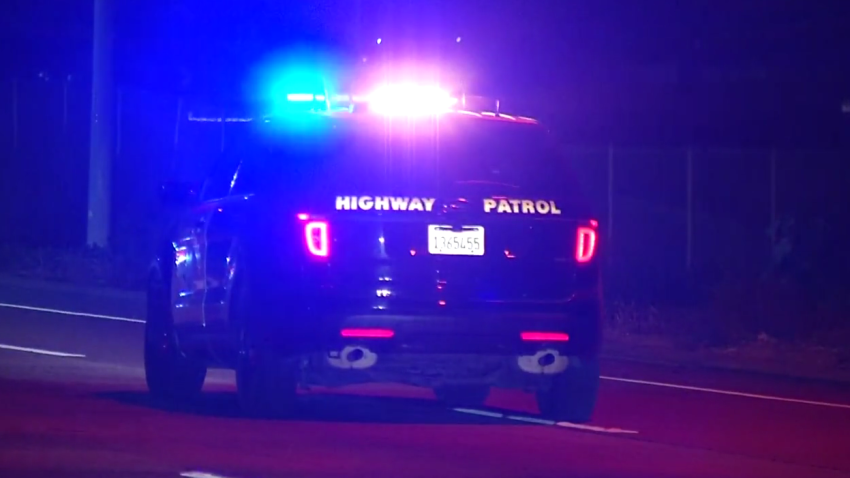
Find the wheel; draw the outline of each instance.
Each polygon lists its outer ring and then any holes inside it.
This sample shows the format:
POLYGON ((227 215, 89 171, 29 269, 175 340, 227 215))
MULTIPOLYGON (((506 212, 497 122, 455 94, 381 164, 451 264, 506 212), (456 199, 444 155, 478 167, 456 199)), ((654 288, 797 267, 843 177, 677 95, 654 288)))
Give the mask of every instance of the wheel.
POLYGON ((252 345, 249 335, 246 330, 237 358, 236 373, 237 394, 241 410, 247 415, 257 417, 276 418, 290 416, 294 411, 297 392, 297 368, 284 359, 276 356, 252 345))
POLYGON ((539 390, 536 394, 537 404, 542 415, 555 420, 581 423, 589 421, 591 417, 596 404, 600 379, 599 363, 597 359, 593 359, 582 361, 578 359, 571 359, 570 365, 564 373, 554 377, 550 388, 543 390, 539 390))
POLYGON ((448 385, 435 388, 434 392, 438 400, 447 406, 453 408, 471 408, 483 406, 489 395, 490 391, 490 387, 485 385, 448 385))
POLYGON ((169 293, 160 278, 156 277, 152 280, 148 290, 147 311, 144 340, 144 362, 146 382, 151 396, 157 401, 173 404, 184 404, 190 402, 200 394, 206 376, 207 368, 203 363, 192 360, 184 356, 179 349, 173 330, 171 318, 169 293))
POLYGON ((243 413, 250 416, 271 418, 289 416, 294 412, 297 392, 297 368, 294 362, 278 354, 262 341, 262 334, 253 332, 257 330, 252 326, 262 319, 262 310, 261 301, 252 296, 249 286, 243 275, 235 290, 232 312, 237 334, 236 379, 238 400, 243 413))

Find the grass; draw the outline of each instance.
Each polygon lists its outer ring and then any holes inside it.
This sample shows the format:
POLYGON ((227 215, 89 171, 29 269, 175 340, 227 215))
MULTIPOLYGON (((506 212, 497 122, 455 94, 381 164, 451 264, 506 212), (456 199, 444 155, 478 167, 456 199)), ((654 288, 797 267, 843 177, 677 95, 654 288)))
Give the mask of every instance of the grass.
POLYGON ((96 286, 123 289, 140 289, 144 287, 146 265, 145 261, 138 259, 134 260, 97 247, 61 248, 31 248, 7 245, 0 248, 0 272, 11 276, 86 286, 96 286))
POLYGON ((850 326, 840 305, 814 301, 799 289, 786 283, 764 279, 751 283, 724 284, 708 294, 706 300, 689 304, 657 304, 616 299, 609 303, 605 326, 606 342, 617 342, 620 351, 649 358, 672 355, 672 361, 695 361, 703 364, 716 363, 722 366, 794 375, 845 380, 850 377, 850 326))

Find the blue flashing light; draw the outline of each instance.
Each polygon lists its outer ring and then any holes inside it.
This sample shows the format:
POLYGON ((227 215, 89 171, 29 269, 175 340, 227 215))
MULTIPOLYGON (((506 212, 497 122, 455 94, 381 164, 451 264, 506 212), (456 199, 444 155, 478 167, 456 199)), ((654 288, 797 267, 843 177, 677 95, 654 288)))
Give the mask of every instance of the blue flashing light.
POLYGON ((290 102, 313 102, 315 101, 322 102, 326 101, 326 95, 322 94, 302 93, 290 93, 286 95, 286 100, 290 102))
POLYGON ((315 101, 315 95, 311 93, 291 93, 286 95, 287 101, 294 102, 310 102, 315 101))
POLYGON ((261 63, 253 70, 244 86, 247 100, 263 113, 278 117, 289 116, 288 121, 299 121, 303 113, 329 111, 331 106, 329 101, 337 89, 334 79, 340 77, 332 59, 309 49, 287 51, 270 57, 261 63))

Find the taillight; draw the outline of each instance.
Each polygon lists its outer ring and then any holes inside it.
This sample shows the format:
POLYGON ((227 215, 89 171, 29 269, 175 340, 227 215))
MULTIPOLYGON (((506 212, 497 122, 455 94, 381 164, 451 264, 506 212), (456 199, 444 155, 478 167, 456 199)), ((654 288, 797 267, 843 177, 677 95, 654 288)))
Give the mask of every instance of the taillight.
POLYGON ((310 221, 305 224, 304 229, 304 236, 307 249, 313 256, 322 257, 328 257, 329 253, 329 227, 327 222, 323 221, 310 221))
POLYGON ((394 331, 390 329, 360 328, 349 328, 340 330, 341 336, 345 338, 390 338, 394 337, 394 331))
POLYGON ((580 263, 586 263, 592 260, 593 256, 594 256, 597 243, 597 232, 595 228, 586 226, 582 226, 577 229, 575 256, 576 261, 580 263))
POLYGON ((534 341, 557 342, 565 342, 570 340, 568 334, 559 332, 543 332, 525 331, 520 333, 522 341, 534 341))

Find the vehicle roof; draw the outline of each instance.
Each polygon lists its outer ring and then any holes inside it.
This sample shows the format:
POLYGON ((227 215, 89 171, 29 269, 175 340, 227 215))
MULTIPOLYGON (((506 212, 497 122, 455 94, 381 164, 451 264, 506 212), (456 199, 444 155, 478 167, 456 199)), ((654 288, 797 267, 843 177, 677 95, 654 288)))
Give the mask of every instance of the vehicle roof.
MULTIPOLYGON (((523 124, 540 124, 537 120, 531 117, 516 115, 511 115, 499 112, 487 111, 476 111, 459 109, 445 112, 440 115, 440 119, 448 119, 460 117, 469 118, 475 118, 487 121, 496 121, 523 124)), ((347 110, 333 111, 320 113, 336 118, 352 118, 354 119, 363 118, 379 119, 383 117, 366 113, 353 113, 347 110)))
POLYGON ((412 126, 411 132, 417 131, 423 132, 413 125, 419 124, 454 123, 477 129, 483 128, 482 132, 494 127, 494 135, 505 129, 530 132, 538 131, 545 136, 549 131, 536 120, 530 117, 486 111, 454 110, 437 115, 438 121, 432 116, 393 118, 365 112, 354 112, 347 110, 302 112, 280 115, 266 115, 262 119, 246 117, 190 117, 190 121, 206 123, 228 123, 235 126, 240 124, 247 136, 236 135, 242 139, 235 142, 246 144, 287 142, 295 138, 300 142, 312 138, 319 140, 332 132, 342 133, 346 132, 356 134, 362 128, 383 130, 388 121, 398 121, 402 131, 412 126))
POLYGON ((538 121, 529 117, 486 111, 453 110, 442 113, 436 116, 390 117, 364 112, 354 112, 347 110, 308 112, 300 112, 289 115, 268 115, 261 121, 254 122, 260 131, 291 131, 298 134, 308 133, 321 135, 341 127, 340 132, 347 130, 355 131, 362 127, 368 128, 378 126, 382 129, 389 123, 395 122, 404 129, 416 125, 434 125, 440 123, 462 123, 468 126, 477 125, 486 128, 488 124, 495 127, 512 129, 515 127, 522 130, 529 128, 542 131, 546 131, 538 121))
MULTIPOLYGON (((530 117, 490 111, 476 111, 459 109, 448 111, 440 115, 441 119, 464 118, 474 118, 489 121, 522 124, 531 124, 540 125, 539 121, 530 117)), ((345 110, 306 112, 296 114, 309 115, 313 117, 324 117, 343 120, 347 119, 356 120, 385 120, 382 116, 366 113, 354 113, 346 109, 345 110)), ((209 123, 259 123, 255 118, 247 117, 217 117, 197 116, 191 113, 188 118, 190 122, 209 123)), ((263 118, 263 123, 274 122, 277 115, 268 115, 263 118)))

